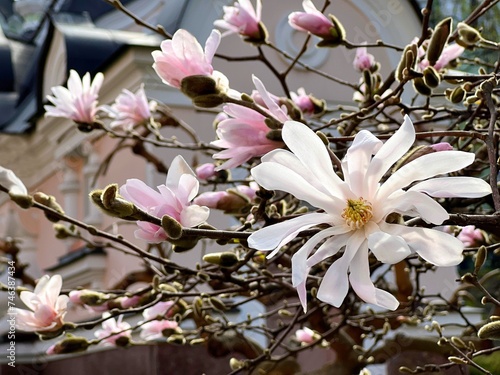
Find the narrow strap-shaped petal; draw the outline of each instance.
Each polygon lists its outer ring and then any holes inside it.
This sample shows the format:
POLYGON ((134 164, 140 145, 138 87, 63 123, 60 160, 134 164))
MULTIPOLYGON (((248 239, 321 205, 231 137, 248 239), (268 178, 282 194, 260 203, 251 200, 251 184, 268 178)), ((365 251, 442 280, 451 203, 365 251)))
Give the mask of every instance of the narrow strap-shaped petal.
POLYGON ((412 227, 408 227, 401 225, 384 223, 384 230, 389 233, 400 236, 405 240, 412 250, 416 251, 422 258, 431 263, 438 266, 453 266, 459 264, 463 258, 462 252, 465 245, 460 240, 449 234, 436 230, 426 228, 412 227))
POLYGON ((440 178, 435 178, 418 183, 409 189, 409 191, 415 191, 424 192, 429 195, 438 198, 462 197, 465 198, 476 198, 485 196, 491 193, 491 187, 488 183, 481 179, 472 177, 444 177, 440 178))
POLYGON ((349 279, 353 289, 360 298, 366 302, 392 310, 395 310, 399 305, 398 300, 391 294, 386 291, 376 288, 370 278, 369 262, 368 257, 368 248, 364 243, 354 256, 354 257, 350 265, 350 272, 349 279))
POLYGON ((411 254, 410 248, 402 237, 393 235, 382 231, 375 223, 371 223, 374 228, 372 228, 372 233, 367 236, 368 242, 368 247, 379 261, 389 264, 394 264, 404 259, 411 254))
POLYGON ((293 121, 287 121, 282 130, 282 136, 284 141, 289 148, 298 158, 305 167, 309 169, 314 176, 320 181, 322 181, 325 188, 332 196, 339 197, 344 197, 348 194, 346 185, 334 171, 331 160, 328 154, 326 147, 318 136, 310 129, 305 125, 299 122, 293 121))
POLYGON ((370 190, 367 195, 371 197, 375 192, 378 183, 382 177, 397 160, 398 160, 409 150, 415 139, 415 132, 413 124, 407 114, 402 125, 382 146, 374 156, 368 168, 366 175, 367 180, 365 183, 370 190))
POLYGON ((220 43, 221 38, 221 34, 218 30, 214 29, 213 28, 210 35, 207 39, 205 45, 205 53, 206 59, 208 63, 211 63, 217 49, 220 43))
POLYGON ((258 184, 269 190, 279 190, 287 192, 293 195, 300 200, 304 200, 316 207, 321 208, 330 213, 336 213, 339 217, 344 206, 344 202, 337 198, 325 194, 318 190, 305 179, 294 171, 280 164, 272 162, 266 162, 254 167, 250 172, 258 184))
POLYGON ((351 236, 347 242, 345 251, 342 257, 333 263, 329 268, 325 274, 318 290, 317 298, 336 307, 340 307, 346 296, 349 288, 348 273, 349 266, 365 239, 361 232, 357 231, 351 236))
POLYGON ((440 174, 444 174, 459 170, 471 164, 474 160, 475 154, 459 151, 447 151, 445 152, 436 152, 422 156, 403 166, 393 174, 389 178, 380 188, 377 194, 377 199, 382 201, 386 198, 393 192, 407 186, 416 181, 423 180, 440 174))
POLYGON ((321 213, 311 213, 273 225, 261 229, 249 236, 248 241, 249 247, 263 251, 275 250, 267 256, 269 258, 275 255, 279 250, 283 246, 296 237, 300 232, 318 224, 328 222, 329 215, 321 213))

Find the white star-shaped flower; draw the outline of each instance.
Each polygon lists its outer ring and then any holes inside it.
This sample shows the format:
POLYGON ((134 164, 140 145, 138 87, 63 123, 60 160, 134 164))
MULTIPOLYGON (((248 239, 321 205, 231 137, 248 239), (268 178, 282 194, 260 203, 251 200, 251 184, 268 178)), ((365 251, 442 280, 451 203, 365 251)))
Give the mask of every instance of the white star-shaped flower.
POLYGON ((324 276, 317 294, 317 298, 336 307, 341 305, 349 289, 349 282, 355 292, 362 300, 393 310, 400 304, 393 295, 375 287, 370 278, 368 255, 370 250, 380 262, 394 264, 416 252, 427 261, 438 266, 451 266, 459 264, 462 259, 463 243, 451 235, 437 230, 386 223, 386 217, 392 213, 420 217, 427 222, 438 225, 450 217, 445 209, 431 197, 481 197, 491 193, 491 188, 484 180, 471 177, 449 177, 429 178, 462 169, 474 162, 475 154, 459 151, 434 152, 420 157, 404 165, 380 184, 381 179, 395 162, 407 152, 415 140, 415 131, 411 120, 406 116, 403 125, 385 144, 365 129, 357 134, 342 163, 343 181, 334 171, 326 148, 319 137, 305 125, 294 121, 285 122, 282 132, 282 137, 290 151, 280 149, 272 151, 262 157, 262 163, 251 170, 253 177, 264 189, 285 191, 324 211, 308 214, 260 229, 248 238, 249 247, 265 251, 273 250, 268 257, 273 256, 302 231, 323 224, 331 225, 310 238, 292 257, 292 282, 297 289, 302 305, 306 309, 306 279, 312 267, 343 250, 342 256, 331 265, 324 276))

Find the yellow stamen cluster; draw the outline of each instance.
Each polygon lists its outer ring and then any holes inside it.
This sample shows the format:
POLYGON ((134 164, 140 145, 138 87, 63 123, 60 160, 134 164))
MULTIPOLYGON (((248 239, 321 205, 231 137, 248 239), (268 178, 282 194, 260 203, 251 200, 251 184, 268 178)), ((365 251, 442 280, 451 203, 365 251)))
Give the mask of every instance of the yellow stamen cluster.
POLYGON ((358 199, 348 199, 346 208, 343 211, 341 217, 345 220, 347 225, 354 230, 359 229, 365 225, 373 216, 372 207, 371 203, 361 197, 358 199))

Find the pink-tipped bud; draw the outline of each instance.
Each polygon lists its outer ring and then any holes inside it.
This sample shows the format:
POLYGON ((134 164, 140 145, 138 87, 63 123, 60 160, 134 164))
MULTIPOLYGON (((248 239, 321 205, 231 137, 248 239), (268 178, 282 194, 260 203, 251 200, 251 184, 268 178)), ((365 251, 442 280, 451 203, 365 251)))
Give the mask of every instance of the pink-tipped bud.
POLYGON ((206 163, 199 166, 195 169, 196 176, 200 179, 205 180, 209 179, 215 176, 216 175, 215 166, 213 163, 206 163))

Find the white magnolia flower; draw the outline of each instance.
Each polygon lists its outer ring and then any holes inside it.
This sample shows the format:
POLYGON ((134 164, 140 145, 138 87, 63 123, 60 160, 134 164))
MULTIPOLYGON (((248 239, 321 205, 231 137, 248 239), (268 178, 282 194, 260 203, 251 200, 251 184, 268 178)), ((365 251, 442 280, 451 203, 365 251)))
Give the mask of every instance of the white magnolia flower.
POLYGON ((369 249, 382 263, 395 264, 415 252, 427 261, 438 266, 453 266, 461 262, 464 244, 458 239, 441 231, 387 223, 385 219, 391 213, 421 217, 425 221, 438 225, 450 217, 445 209, 430 197, 481 197, 491 193, 491 187, 481 179, 469 177, 450 177, 428 178, 462 169, 474 162, 474 154, 460 151, 435 152, 420 157, 403 166, 389 177, 383 184, 378 183, 392 165, 406 153, 416 139, 412 121, 406 116, 403 125, 387 142, 383 143, 365 129, 357 134, 342 163, 343 181, 334 171, 326 148, 318 136, 303 124, 292 121, 285 122, 282 133, 283 140, 292 152, 281 149, 272 151, 262 157, 262 164, 252 169, 252 175, 260 185, 269 190, 283 190, 325 211, 308 214, 266 227, 252 234, 248 239, 249 247, 261 250, 273 250, 268 257, 273 256, 302 231, 320 224, 329 224, 329 228, 320 231, 309 239, 292 257, 292 282, 297 289, 302 305, 306 310, 306 279, 312 267, 344 249, 342 256, 332 264, 325 274, 317 294, 318 299, 337 307, 341 305, 348 291, 349 283, 362 300, 393 310, 400 304, 393 295, 375 287, 370 278, 368 255, 369 249))

